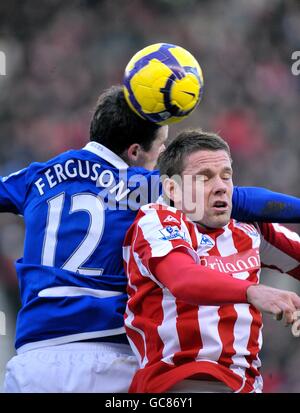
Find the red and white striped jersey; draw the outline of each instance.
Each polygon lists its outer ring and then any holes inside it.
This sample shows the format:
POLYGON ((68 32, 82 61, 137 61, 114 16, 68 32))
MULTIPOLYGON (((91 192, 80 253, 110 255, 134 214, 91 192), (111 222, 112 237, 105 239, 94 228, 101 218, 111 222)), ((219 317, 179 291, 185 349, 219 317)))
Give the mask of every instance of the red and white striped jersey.
POLYGON ((153 257, 163 257, 175 248, 185 247, 199 265, 205 266, 230 274, 234 277, 258 283, 261 267, 269 267, 291 275, 300 278, 300 236, 277 224, 262 224, 242 223, 232 220, 222 229, 205 230, 197 224, 191 222, 182 212, 170 207, 150 203, 141 209, 135 221, 127 233, 124 245, 124 258, 128 281, 128 292, 129 298, 125 315, 126 330, 131 346, 139 361, 140 368, 134 378, 129 392, 165 392, 176 383, 187 378, 213 378, 223 382, 237 392, 262 392, 262 380, 259 370, 261 363, 258 356, 262 343, 262 321, 261 314, 253 305, 242 303, 217 306, 191 305, 177 299, 171 293, 149 270, 149 260, 153 257))

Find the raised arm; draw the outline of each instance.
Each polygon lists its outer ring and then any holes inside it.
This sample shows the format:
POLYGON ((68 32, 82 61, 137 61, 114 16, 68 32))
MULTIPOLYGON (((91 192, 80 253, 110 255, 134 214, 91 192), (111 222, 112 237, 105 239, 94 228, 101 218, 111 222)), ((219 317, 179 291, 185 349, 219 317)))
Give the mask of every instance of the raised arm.
POLYGON ((300 238, 298 234, 279 224, 263 223, 258 225, 261 232, 262 240, 260 249, 262 266, 288 274, 299 280, 300 280, 300 238))
POLYGON ((242 222, 247 222, 251 221, 264 222, 293 223, 300 223, 300 199, 295 197, 271 191, 263 188, 255 187, 235 187, 233 194, 233 204, 232 217, 242 222))

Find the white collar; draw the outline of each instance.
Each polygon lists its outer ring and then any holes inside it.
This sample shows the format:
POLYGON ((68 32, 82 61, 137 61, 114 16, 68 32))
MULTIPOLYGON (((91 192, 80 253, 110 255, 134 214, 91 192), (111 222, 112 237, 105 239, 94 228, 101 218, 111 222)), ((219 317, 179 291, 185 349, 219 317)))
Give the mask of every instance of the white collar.
POLYGON ((106 147, 99 143, 94 141, 91 141, 82 149, 87 150, 97 155, 111 164, 118 169, 127 169, 129 166, 125 161, 116 154, 106 147))

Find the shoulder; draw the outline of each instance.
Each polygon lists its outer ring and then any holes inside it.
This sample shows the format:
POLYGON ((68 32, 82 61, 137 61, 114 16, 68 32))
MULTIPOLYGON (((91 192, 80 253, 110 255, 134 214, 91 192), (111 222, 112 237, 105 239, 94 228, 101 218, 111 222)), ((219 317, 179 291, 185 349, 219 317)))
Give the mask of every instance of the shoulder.
POLYGON ((231 220, 230 224, 229 225, 233 231, 238 232, 236 231, 241 231, 245 234, 252 237, 258 237, 260 234, 260 230, 258 224, 254 222, 242 222, 235 220, 231 220))
POLYGON ((127 170, 129 174, 138 174, 149 177, 153 176, 154 177, 160 177, 159 170, 149 170, 142 167, 129 166, 127 170))
MULTIPOLYGON (((136 183, 141 185, 139 186, 143 186, 146 184, 151 190, 151 185, 156 188, 160 182, 160 178, 159 171, 156 170, 152 171, 139 167, 129 167, 126 171, 128 181, 132 181, 132 183, 136 183)), ((153 202, 157 201, 155 200, 156 201, 151 201, 153 202)))
POLYGON ((80 150, 70 150, 63 152, 52 158, 46 161, 42 162, 34 162, 29 165, 27 169, 28 172, 32 174, 40 172, 46 169, 51 167, 56 164, 62 164, 68 161, 68 160, 77 159, 86 159, 93 158, 93 154, 89 155, 90 154, 86 151, 80 150))
POLYGON ((170 223, 176 224, 180 224, 184 216, 183 212, 173 207, 160 203, 150 203, 140 208, 139 215, 139 220, 143 219, 144 221, 156 219, 159 221, 160 225, 170 225, 170 223))
POLYGON ((57 163, 61 163, 69 159, 79 157, 80 157, 81 150, 70 150, 59 154, 58 155, 43 162, 33 162, 29 165, 27 169, 31 171, 36 171, 44 169, 51 166, 52 165, 57 163))
POLYGON ((193 225, 183 213, 183 212, 173 207, 158 203, 151 203, 142 207, 139 211, 134 222, 133 227, 135 233, 140 230, 145 235, 150 238, 155 236, 157 233, 165 239, 186 238, 187 234, 190 230, 189 226, 193 225))

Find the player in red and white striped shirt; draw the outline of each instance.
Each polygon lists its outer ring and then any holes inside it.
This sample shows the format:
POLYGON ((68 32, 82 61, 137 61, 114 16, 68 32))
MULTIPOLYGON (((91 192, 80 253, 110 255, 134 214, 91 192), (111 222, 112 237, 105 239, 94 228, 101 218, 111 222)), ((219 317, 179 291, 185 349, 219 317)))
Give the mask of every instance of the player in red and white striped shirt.
POLYGON ((197 131, 183 132, 166 150, 160 157, 159 165, 163 180, 165 201, 147 205, 142 208, 127 234, 124 245, 124 257, 128 280, 128 291, 129 297, 125 317, 126 331, 133 350, 138 358, 140 367, 135 375, 130 388, 130 392, 152 392, 181 391, 180 383, 193 383, 192 392, 203 391, 203 382, 223 384, 225 390, 239 392, 262 392, 262 380, 259 370, 261 364, 258 355, 262 342, 262 325, 261 310, 271 313, 279 317, 284 316, 287 323, 293 323, 293 314, 300 306, 300 298, 295 293, 258 285, 261 267, 273 268, 300 279, 300 237, 282 226, 274 224, 241 223, 231 219, 232 174, 230 152, 227 144, 218 136, 197 131), (185 205, 188 196, 195 198, 200 188, 204 207, 193 211, 185 205), (181 185, 173 178, 175 174, 193 178, 181 185), (166 196, 177 208, 166 205, 166 196), (202 177, 200 187, 198 177, 202 177))

